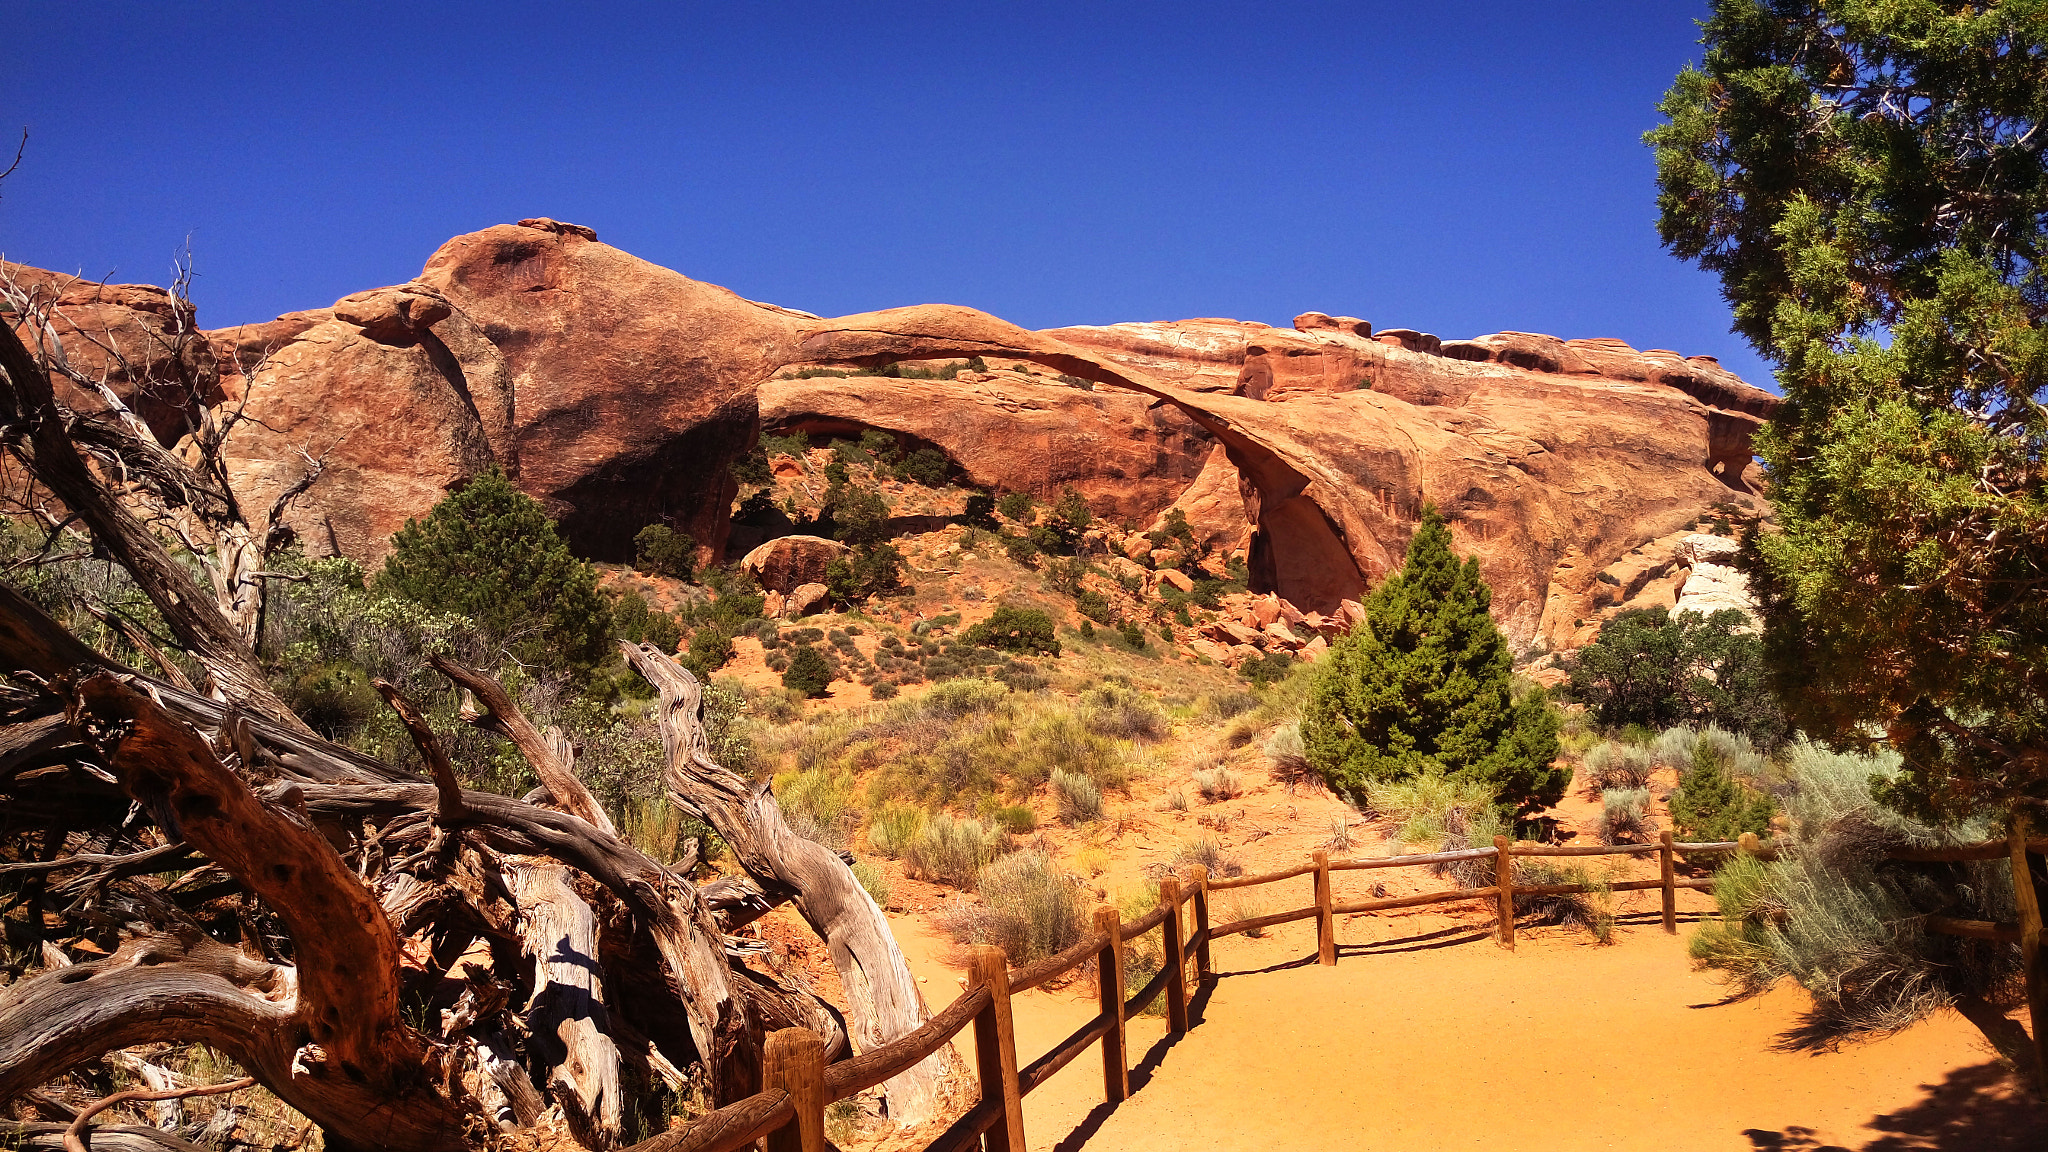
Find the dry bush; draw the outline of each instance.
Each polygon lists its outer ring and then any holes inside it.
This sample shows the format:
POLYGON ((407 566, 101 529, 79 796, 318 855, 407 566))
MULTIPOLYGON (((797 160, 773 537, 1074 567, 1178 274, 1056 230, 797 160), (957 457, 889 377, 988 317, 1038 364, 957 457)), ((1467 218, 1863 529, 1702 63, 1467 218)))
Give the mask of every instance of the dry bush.
POLYGON ((1105 683, 1082 694, 1081 709, 1083 720, 1088 730, 1102 736, 1135 741, 1157 741, 1170 733, 1171 725, 1165 713, 1155 701, 1127 686, 1114 683, 1105 683))
POLYGON ((1311 769, 1301 735, 1299 721, 1280 725, 1267 741, 1263 750, 1271 765, 1271 775, 1274 780, 1283 784, 1290 795, 1301 785, 1313 783, 1317 780, 1311 769))
POLYGON ((1213 803, 1235 798, 1243 793, 1241 779, 1229 767, 1219 766, 1214 768, 1196 771, 1192 775, 1192 781, 1205 802, 1213 803))
POLYGON ((1645 842, 1655 828, 1649 813, 1649 791, 1643 788, 1607 789, 1602 794, 1602 811, 1598 833, 1603 844, 1614 845, 1645 842))
POLYGON ((1061 820, 1070 825, 1090 822, 1099 818, 1103 809, 1103 799, 1100 789, 1092 779, 1084 774, 1055 769, 1051 781, 1061 820))
POLYGON ((1171 857, 1171 864, 1176 871, 1197 865, 1205 867, 1211 877, 1223 878, 1241 875, 1244 869, 1235 858, 1227 854, 1220 841, 1210 837, 1201 836, 1181 841, 1176 847, 1171 857))
POLYGON ((1162 798, 1162 806, 1163 810, 1183 812, 1189 810, 1190 804, 1185 791, 1181 789, 1169 789, 1162 798))
POLYGON ((906 871, 913 877, 964 888, 973 883, 982 868, 1011 851, 1014 847, 1008 835, 975 819, 940 813, 930 817, 905 854, 906 871))
MULTIPOLYGON (((1219 909, 1222 923, 1226 923, 1263 916, 1271 911, 1269 902, 1261 898, 1247 894, 1237 896, 1219 909)), ((1241 934, 1251 938, 1263 938, 1268 931, 1264 926, 1247 930, 1241 934)))
POLYGON ((1589 796, 1595 796, 1609 789, 1631 789, 1647 787, 1657 764, 1656 754, 1652 748, 1611 741, 1607 741, 1589 750, 1584 759, 1585 770, 1584 779, 1589 796))
POLYGON ((1397 838, 1410 844, 1437 840, 1466 828, 1483 813, 1498 823, 1493 792, 1484 784, 1430 772, 1404 780, 1368 782, 1365 791, 1368 811, 1398 822, 1397 838))
POLYGON ((1078 880, 1059 869, 1045 851, 1028 850, 1013 853, 982 869, 977 879, 982 903, 952 900, 941 914, 940 921, 957 943, 993 945, 1002 949, 1012 966, 1057 954, 1078 942, 1086 933, 1086 907, 1078 880))

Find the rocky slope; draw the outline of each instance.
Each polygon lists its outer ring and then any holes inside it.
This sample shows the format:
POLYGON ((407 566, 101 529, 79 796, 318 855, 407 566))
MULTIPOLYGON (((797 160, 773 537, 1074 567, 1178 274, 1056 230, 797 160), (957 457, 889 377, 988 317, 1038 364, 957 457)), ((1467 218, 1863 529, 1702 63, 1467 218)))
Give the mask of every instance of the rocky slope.
MULTIPOLYGON (((1331 617, 1397 564, 1425 502, 1445 510, 1461 549, 1480 558, 1505 630, 1525 650, 1570 645, 1615 598, 1612 572, 1639 548, 1689 530, 1717 506, 1745 515, 1762 512, 1748 439, 1776 401, 1703 357, 1511 332, 1458 341, 1311 312, 1287 330, 1221 318, 1028 331, 974 310, 937 304, 831 319, 747 300, 599 243, 589 229, 538 218, 454 238, 431 257, 417 280, 260 325, 213 332, 178 358, 136 357, 131 388, 165 387, 246 409, 228 448, 249 505, 263 508, 316 457, 327 471, 293 510, 293 526, 308 549, 375 559, 391 531, 494 461, 558 515, 576 548, 600 559, 626 559, 636 530, 660 519, 690 531, 712 556, 724 556, 736 487, 728 467, 763 431, 892 432, 944 451, 969 484, 1051 497, 1071 484, 1106 518, 1142 529, 1178 505, 1207 545, 1248 550, 1253 588, 1331 617), (981 356, 991 369, 947 380, 797 375, 796 368, 981 356)), ((18 268, 92 312, 82 323, 135 333, 139 348, 177 317, 162 292, 134 286, 81 286, 18 268)))

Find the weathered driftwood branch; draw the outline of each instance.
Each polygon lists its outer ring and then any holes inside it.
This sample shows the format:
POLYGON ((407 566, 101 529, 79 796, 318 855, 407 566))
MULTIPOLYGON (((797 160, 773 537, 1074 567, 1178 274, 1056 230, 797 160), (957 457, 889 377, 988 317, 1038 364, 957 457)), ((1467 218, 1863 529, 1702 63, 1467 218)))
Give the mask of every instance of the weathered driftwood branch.
MULTIPOLYGON (((176 963, 109 966, 66 984, 68 972, 55 974, 52 987, 11 994, 1 1015, 34 1009, 41 1055, 0 1056, 0 1098, 33 1087, 75 1063, 115 1048, 156 1041, 206 1041, 235 1058, 277 1095, 339 1137, 396 1148, 437 1150, 460 1143, 465 1109, 422 1074, 433 1065, 426 1044, 399 1018, 398 939, 379 904, 320 833, 257 795, 217 759, 209 743, 119 676, 98 671, 73 684, 61 684, 74 723, 131 796, 168 832, 195 847, 276 913, 300 948, 290 995, 274 1002, 230 980, 241 955, 202 938, 190 942, 190 954, 211 956, 213 971, 176 963), (89 988, 95 993, 83 1001, 65 999, 89 988)), ((15 1030, 0 1028, 8 1048, 15 1030)))
POLYGON ((466 719, 510 739, 529 763, 558 806, 609 835, 617 832, 596 800, 545 738, 495 679, 438 655, 429 658, 432 667, 471 693, 489 710, 490 723, 478 717, 466 719))
POLYGON ((521 912, 525 947, 534 964, 532 995, 528 1007, 528 1027, 549 1051, 550 1068, 546 1080, 582 1144, 599 1149, 616 1145, 621 1127, 620 1051, 613 1038, 599 967, 596 920, 589 905, 571 889, 562 866, 545 860, 527 863, 508 862, 511 886, 521 912))
MULTIPOLYGON (((854 1044, 864 1052, 919 1029, 929 1014, 884 914, 835 852, 791 831, 765 782, 754 786, 710 759, 702 718, 702 690, 696 679, 665 653, 650 645, 622 643, 620 648, 630 663, 658 689, 665 756, 664 784, 673 799, 703 817, 724 838, 744 870, 765 893, 788 893, 806 922, 824 940, 845 989, 854 1044)), ((892 1117, 905 1124, 919 1124, 935 1113, 946 1080, 960 1064, 949 1045, 888 1083, 885 1089, 892 1117)))
POLYGON ((150 1090, 128 1090, 116 1093, 97 1101, 80 1111, 63 1134, 63 1144, 66 1152, 89 1152, 83 1134, 92 1117, 109 1108, 131 1102, 170 1101, 228 1093, 256 1086, 254 1077, 244 1077, 219 1084, 150 1090))
POLYGON ((453 766, 438 738, 417 708, 388 681, 376 679, 371 683, 399 718, 428 767, 436 786, 438 797, 437 817, 443 825, 453 825, 463 814, 462 788, 453 766))

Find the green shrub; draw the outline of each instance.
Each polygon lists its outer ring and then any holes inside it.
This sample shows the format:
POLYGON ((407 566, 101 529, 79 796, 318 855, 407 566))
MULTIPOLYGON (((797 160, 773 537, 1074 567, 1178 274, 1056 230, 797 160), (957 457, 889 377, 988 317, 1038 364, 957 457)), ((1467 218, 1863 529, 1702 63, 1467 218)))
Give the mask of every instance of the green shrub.
POLYGON ((687 655, 680 662, 702 681, 731 661, 735 652, 732 638, 718 627, 702 627, 692 634, 687 655))
POLYGON ((964 637, 967 643, 1013 652, 1058 656, 1060 650, 1052 618, 1043 611, 1004 604, 997 607, 989 617, 968 629, 964 637))
POLYGON ((1033 517, 1034 500, 1027 492, 1013 491, 1004 494, 995 501, 995 509, 1005 518, 1017 524, 1029 524, 1033 517))
POLYGON ((1766 685, 1760 637, 1739 630, 1749 623, 1743 613, 1729 608, 1705 617, 1693 612, 1675 616, 1660 607, 1621 613, 1603 625, 1596 641, 1566 659, 1569 697, 1587 705, 1602 724, 1613 727, 1635 724, 1661 730, 1674 725, 1718 724, 1774 747, 1788 730, 1781 709, 1766 685))
POLYGON ((991 821, 1004 831, 1013 835, 1029 834, 1037 828, 1035 815, 1029 807, 1022 805, 997 805, 990 809, 988 815, 991 821))
POLYGON ((428 608, 463 615, 497 640, 508 643, 523 662, 586 674, 613 655, 611 610, 598 588, 595 569, 574 556, 539 503, 514 487, 495 465, 437 503, 423 520, 411 520, 395 535, 379 581, 380 587, 428 608))
POLYGON ((1049 855, 1036 850, 1013 853, 981 869, 976 882, 982 903, 952 902, 940 916, 943 924, 958 943, 992 945, 1001 949, 1011 965, 1020 965, 1054 955, 1079 942, 1086 933, 1086 906, 1078 880, 1058 868, 1049 855))
POLYGON ((1682 775, 1679 788, 1669 800, 1669 810, 1676 829, 1688 840, 1715 842, 1734 841, 1744 832, 1768 834, 1776 807, 1770 795, 1758 791, 1732 777, 1718 755, 1696 756, 1693 767, 1682 775))
POLYGON ((1265 688, 1286 678, 1297 662, 1292 654, 1282 651, 1270 651, 1245 660, 1238 668, 1239 675, 1259 688, 1265 688))
POLYGON ((896 684, 885 681, 874 683, 871 689, 872 698, 879 701, 885 701, 897 697, 899 690, 896 684))
POLYGON ((895 473, 900 479, 927 487, 938 488, 946 484, 950 468, 950 462, 945 454, 933 448, 922 448, 908 454, 895 469, 895 473))
POLYGON ((968 495, 965 501, 962 519, 968 526, 993 531, 997 526, 995 515, 997 505, 995 499, 985 492, 973 492, 968 495))
POLYGON ((929 818, 904 856, 907 869, 913 877, 964 888, 973 882, 981 869, 1010 851, 1012 846, 1006 834, 975 819, 940 813, 929 818))
POLYGON ((1055 769, 1051 776, 1051 783, 1057 802, 1061 821, 1071 825, 1086 823, 1097 819, 1102 815, 1103 801, 1100 789, 1094 780, 1084 774, 1055 769))
POLYGON ((784 687, 815 697, 826 694, 833 678, 831 666, 822 653, 808 645, 799 645, 791 653, 788 666, 782 673, 781 681, 784 687))
POLYGON ((636 558, 635 567, 642 572, 686 580, 694 576, 697 543, 690 534, 677 532, 662 524, 651 524, 642 528, 634 538, 636 558))

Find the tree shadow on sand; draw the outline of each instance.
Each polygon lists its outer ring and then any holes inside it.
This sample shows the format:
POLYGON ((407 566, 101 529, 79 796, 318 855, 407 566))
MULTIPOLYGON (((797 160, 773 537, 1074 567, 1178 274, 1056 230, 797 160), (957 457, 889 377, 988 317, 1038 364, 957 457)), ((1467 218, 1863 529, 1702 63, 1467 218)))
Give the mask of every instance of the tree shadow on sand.
MULTIPOLYGON (((2034 1099, 2010 1067, 1995 1060, 1952 1070, 1940 1083, 1924 1086, 1925 1096, 1914 1105, 1872 1118, 1868 1127, 1884 1135, 1862 1146, 1861 1152, 2034 1152, 2048 1145, 2048 1106, 2034 1099)), ((1839 1146, 1818 1143, 1813 1129, 1795 1125, 1777 1129, 1748 1129, 1742 1133, 1759 1152, 1847 1152, 1839 1146)))

